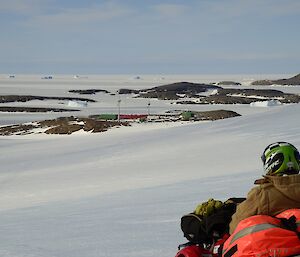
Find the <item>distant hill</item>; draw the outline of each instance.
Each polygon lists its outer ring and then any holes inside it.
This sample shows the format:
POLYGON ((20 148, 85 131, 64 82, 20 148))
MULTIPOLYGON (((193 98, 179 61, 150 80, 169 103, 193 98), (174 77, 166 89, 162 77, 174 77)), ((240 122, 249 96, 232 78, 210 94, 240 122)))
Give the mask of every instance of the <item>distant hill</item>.
POLYGON ((214 89, 221 89, 223 88, 215 85, 186 82, 177 82, 175 83, 169 84, 155 87, 153 88, 142 90, 138 93, 140 93, 140 97, 147 98, 157 98, 163 100, 175 100, 179 98, 179 94, 184 95, 187 97, 199 97, 199 94, 214 89))
POLYGON ((240 86, 241 84, 241 83, 233 81, 220 81, 222 82, 218 82, 217 85, 225 86, 227 85, 231 86, 229 85, 240 86))
POLYGON ((121 89, 117 92, 120 94, 139 94, 138 98, 139 97, 146 98, 156 98, 162 100, 176 100, 180 98, 179 94, 180 95, 184 95, 187 97, 199 97, 199 94, 205 92, 209 90, 217 89, 221 89, 223 88, 215 85, 207 84, 203 84, 187 82, 177 82, 175 83, 169 84, 155 87, 147 89, 139 90, 125 89, 121 89))
POLYGON ((260 80, 252 82, 252 85, 285 85, 300 85, 300 74, 299 74, 295 76, 287 79, 271 80, 260 80))

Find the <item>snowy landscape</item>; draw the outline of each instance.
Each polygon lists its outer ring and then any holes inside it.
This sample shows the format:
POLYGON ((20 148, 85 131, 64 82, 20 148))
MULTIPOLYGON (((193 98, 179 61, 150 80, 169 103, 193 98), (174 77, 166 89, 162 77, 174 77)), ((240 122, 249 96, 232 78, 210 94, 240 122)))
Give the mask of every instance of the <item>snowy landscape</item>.
POLYGON ((119 109, 123 114, 157 114, 178 110, 204 111, 225 109, 235 111, 242 116, 214 121, 197 121, 152 123, 146 122, 112 128, 105 132, 95 133, 79 131, 70 135, 53 135, 39 134, 0 136, 1 163, 0 182, 0 257, 134 257, 175 256, 179 244, 186 242, 180 229, 180 217, 194 210, 197 204, 211 198, 225 200, 230 197, 244 197, 253 185, 253 181, 262 175, 261 154, 266 145, 276 141, 287 141, 300 148, 300 104, 282 104, 278 101, 263 101, 249 104, 179 105, 170 100, 134 98, 132 94, 118 95, 120 88, 144 89, 182 81, 197 83, 215 83, 226 80, 240 82, 239 86, 223 86, 229 88, 277 89, 286 93, 300 94, 300 86, 252 86, 251 82, 262 79, 277 79, 290 77, 295 74, 247 75, 71 75, 6 75, 0 75, 0 95, 30 95, 52 97, 75 97, 69 90, 101 89, 109 91, 109 94, 101 92, 83 97, 95 100, 87 103, 71 102, 64 100, 34 100, 26 102, 0 103, 0 106, 23 107, 37 107, 79 109, 74 112, 47 112, 43 113, 21 112, 0 112, 0 125, 5 126, 74 115, 85 116, 106 113, 117 113, 119 109))

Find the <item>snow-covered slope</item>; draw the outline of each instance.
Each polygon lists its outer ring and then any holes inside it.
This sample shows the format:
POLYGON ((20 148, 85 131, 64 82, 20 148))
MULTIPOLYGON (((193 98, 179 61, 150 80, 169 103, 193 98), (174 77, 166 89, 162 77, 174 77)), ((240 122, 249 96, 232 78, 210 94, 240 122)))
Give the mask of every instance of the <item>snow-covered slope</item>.
MULTIPOLYGON (((252 186, 253 180, 262 174, 260 155, 266 145, 277 140, 289 141, 300 148, 299 114, 300 104, 274 106, 266 108, 255 108, 248 106, 235 106, 225 108, 243 112, 243 116, 225 120, 181 124, 177 126, 164 124, 158 125, 137 124, 131 127, 113 129, 104 134, 87 134, 81 133, 68 136, 40 135, 0 137, 0 161, 1 165, 0 180, 0 256, 9 257, 102 257, 128 256, 132 257, 173 256, 179 243, 185 242, 179 227, 180 217, 184 214, 193 210, 196 204, 211 197, 222 200, 232 196, 244 196, 252 186)), ((52 94, 58 93, 72 86, 54 84, 45 88, 38 86, 32 89, 26 89, 26 93, 31 94, 45 92, 52 94)), ((32 115, 11 115, 10 121, 32 119, 32 115)), ((125 99, 129 109, 142 111, 142 107, 125 99)), ((156 103, 159 110, 167 108, 165 103, 156 103)), ((2 84, 1 93, 11 91, 2 84)), ((5 120, 7 116, 0 114, 0 118, 5 120)), ((109 110, 109 100, 106 106, 109 110)), ((216 106, 208 108, 221 108, 216 106)))

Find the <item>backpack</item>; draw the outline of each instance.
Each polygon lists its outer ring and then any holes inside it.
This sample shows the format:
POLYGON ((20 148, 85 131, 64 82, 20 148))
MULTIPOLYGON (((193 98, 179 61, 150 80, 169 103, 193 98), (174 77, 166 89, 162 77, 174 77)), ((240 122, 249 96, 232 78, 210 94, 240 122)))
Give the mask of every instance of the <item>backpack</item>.
POLYGON ((217 201, 213 199, 209 199, 208 201, 201 204, 196 209, 203 207, 204 211, 202 209, 200 213, 195 211, 186 215, 182 216, 181 221, 181 229, 183 232, 184 236, 190 243, 195 244, 211 244, 222 237, 223 235, 228 233, 229 229, 229 224, 232 216, 236 209, 237 204, 246 198, 230 198, 225 202, 217 201), (217 202, 219 208, 215 208, 215 207, 217 202))
POLYGON ((222 257, 256 257, 254 256, 264 257, 275 256, 280 257, 295 256, 296 254, 300 254, 300 209, 289 209, 279 214, 274 217, 266 215, 255 215, 247 218, 241 221, 233 233, 225 242, 222 251, 222 257))

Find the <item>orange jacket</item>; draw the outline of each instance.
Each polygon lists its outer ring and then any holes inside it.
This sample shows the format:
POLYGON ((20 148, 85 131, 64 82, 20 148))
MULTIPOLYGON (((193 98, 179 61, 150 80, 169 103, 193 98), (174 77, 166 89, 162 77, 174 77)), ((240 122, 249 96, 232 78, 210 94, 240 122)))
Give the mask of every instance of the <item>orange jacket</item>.
POLYGON ((258 186, 254 187, 248 194, 246 200, 239 204, 235 213, 232 217, 230 224, 230 234, 233 233, 238 223, 244 219, 254 215, 264 214, 273 216, 278 214, 285 210, 292 208, 300 208, 300 175, 290 175, 286 176, 266 176, 262 179, 257 182, 258 186))
POLYGON ((298 233, 300 233, 300 209, 291 209, 283 212, 275 217, 273 217, 266 215, 256 215, 245 219, 240 222, 234 232, 226 241, 223 246, 222 257, 270 257, 268 256, 277 257, 284 257, 299 254, 300 252, 300 241, 298 233), (279 218, 286 218, 285 223, 279 218), (291 218, 288 223, 286 221, 291 218))

